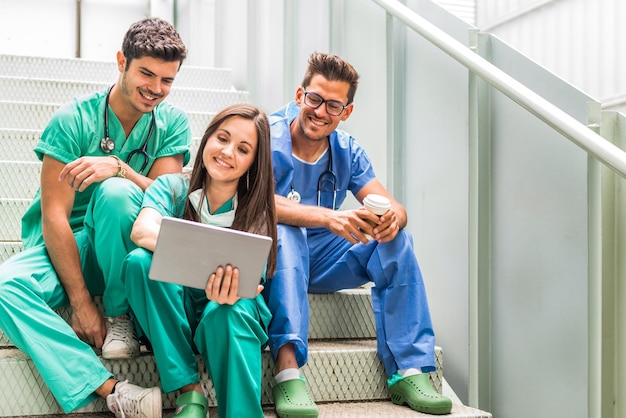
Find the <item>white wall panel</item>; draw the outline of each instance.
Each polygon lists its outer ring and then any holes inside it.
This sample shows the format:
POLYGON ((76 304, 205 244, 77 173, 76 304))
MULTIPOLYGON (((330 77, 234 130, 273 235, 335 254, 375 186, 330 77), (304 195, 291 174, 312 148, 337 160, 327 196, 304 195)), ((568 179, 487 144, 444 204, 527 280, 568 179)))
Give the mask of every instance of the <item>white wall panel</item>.
MULTIPOLYGON (((81 47, 81 57, 88 59, 98 59, 114 61, 117 51, 121 49, 122 40, 124 35, 132 23, 151 15, 148 0, 82 0, 81 47)), ((165 18, 169 16, 158 16, 165 18)))
POLYGON ((34 55, 51 57, 65 57, 70 58, 75 56, 76 45, 75 16, 75 0, 32 0, 22 1, 0 0, 0 53, 22 55, 34 55), (45 13, 33 13, 38 10, 45 10, 45 13))
POLYGON ((448 11, 457 16, 467 23, 475 25, 476 17, 476 11, 475 0, 437 0, 433 1, 448 11))
POLYGON ((80 58, 114 61, 116 52, 120 49, 123 37, 131 23, 151 14, 149 0, 82 0, 81 29, 78 35, 77 8, 77 0, 26 0, 22 1, 0 0, 0 54, 10 54, 70 58, 76 57, 78 37, 80 40, 80 58))
POLYGON ((508 21, 515 16, 526 13, 550 3, 561 0, 476 0, 476 12, 477 22, 488 22, 492 25, 498 24, 504 21, 508 21))
MULTIPOLYGON (((492 170, 491 268, 492 322, 492 404, 490 411, 497 417, 517 418, 536 417, 587 417, 587 338, 588 334, 587 289, 588 266, 587 197, 587 154, 500 93, 494 92, 492 96, 491 140, 492 170)), ((585 122, 588 97, 556 79, 493 38, 488 48, 493 63, 558 106, 581 122, 585 122)))
POLYGON ((492 33, 531 59, 588 94, 602 102, 604 107, 618 110, 626 108, 626 82, 623 75, 626 69, 626 55, 622 49, 621 42, 626 36, 626 3, 622 0, 543 0, 511 1, 477 0, 477 26, 481 29, 492 33))

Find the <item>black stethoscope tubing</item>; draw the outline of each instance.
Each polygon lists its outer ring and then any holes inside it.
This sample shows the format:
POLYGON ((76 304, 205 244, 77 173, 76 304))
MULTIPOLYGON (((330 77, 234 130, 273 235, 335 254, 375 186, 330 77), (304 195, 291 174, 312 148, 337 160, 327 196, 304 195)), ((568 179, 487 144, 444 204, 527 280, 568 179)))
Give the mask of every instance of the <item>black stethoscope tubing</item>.
MULTIPOLYGON (((149 161, 147 150, 149 140, 153 132, 155 126, 154 109, 151 112, 151 121, 149 131, 141 147, 130 152, 126 160, 127 165, 129 163, 134 155, 141 155, 143 158, 143 163, 139 171, 137 172, 142 173, 149 161)), ((103 152, 109 154, 115 147, 115 141, 109 137, 108 111, 109 103, 109 97, 114 84, 108 90, 105 101, 104 120, 104 138, 101 139, 100 143, 100 147, 103 152)))
MULTIPOLYGON (((322 172, 318 178, 317 185, 317 205, 321 207, 321 193, 322 185, 325 179, 329 177, 332 184, 333 190, 333 196, 332 209, 335 210, 337 191, 337 176, 333 170, 332 161, 332 151, 329 137, 328 146, 328 151, 329 159, 328 166, 326 171, 322 172)), ((292 200, 299 203, 301 198, 299 193, 295 189, 294 185, 292 180, 291 185, 291 190, 287 197, 292 200)))

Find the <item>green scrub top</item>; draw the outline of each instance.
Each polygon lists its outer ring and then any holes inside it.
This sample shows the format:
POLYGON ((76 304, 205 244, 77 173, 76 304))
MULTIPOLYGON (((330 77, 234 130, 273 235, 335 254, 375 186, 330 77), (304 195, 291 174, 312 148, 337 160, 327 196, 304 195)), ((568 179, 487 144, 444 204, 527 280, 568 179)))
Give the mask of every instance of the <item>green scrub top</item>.
MULTIPOLYGON (((144 197, 142 207, 149 207, 158 211, 161 215, 166 216, 181 218, 183 217, 187 192, 189 188, 189 182, 186 176, 178 174, 165 174, 156 179, 146 191, 144 197)), ((233 197, 222 205, 213 215, 223 214, 233 210, 233 197)), ((261 278, 261 283, 265 283, 267 264, 266 262, 261 278)), ((228 227, 232 226, 217 222, 213 222, 213 226, 228 227)))
MULTIPOLYGON (((34 151, 41 161, 45 154, 65 164, 83 156, 101 156, 116 155, 125 162, 131 151, 142 147, 150 129, 152 114, 148 113, 142 116, 127 138, 120 122, 112 109, 108 108, 109 128, 109 137, 115 141, 115 149, 108 155, 100 149, 100 141, 104 136, 104 117, 107 89, 85 97, 76 99, 57 110, 46 127, 34 151)), ((189 161, 190 155, 191 132, 188 119, 184 112, 166 102, 162 102, 154 108, 155 127, 149 139, 147 150, 149 161, 143 173, 148 173, 155 159, 162 157, 183 154, 185 166, 189 161)), ((42 230, 40 189, 38 189, 30 206, 22 218, 22 239, 25 249, 43 243, 42 230)), ((90 185, 84 192, 76 192, 70 219, 70 225, 75 233, 83 228, 84 216, 96 184, 90 185)), ((128 164, 136 171, 140 170, 143 158, 134 158, 128 164)))
MULTIPOLYGON (((184 213, 186 199, 189 186, 189 182, 186 176, 178 174, 167 174, 159 176, 145 192, 142 208, 149 207, 158 211, 161 215, 173 217, 182 218, 184 213)), ((214 213, 215 215, 225 213, 233 210, 233 197, 227 201, 214 213)), ((229 227, 232 225, 216 224, 214 226, 229 227)))

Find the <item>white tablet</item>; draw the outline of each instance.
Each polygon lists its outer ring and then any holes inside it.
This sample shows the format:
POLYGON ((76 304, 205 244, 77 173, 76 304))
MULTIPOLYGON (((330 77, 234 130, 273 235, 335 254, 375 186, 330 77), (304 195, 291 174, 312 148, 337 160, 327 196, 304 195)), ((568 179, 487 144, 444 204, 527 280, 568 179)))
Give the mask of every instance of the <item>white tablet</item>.
POLYGON ((149 274, 150 279, 167 282, 175 283, 194 288, 205 289, 209 276, 220 266, 230 265, 239 269, 239 283, 238 296, 246 298, 255 297, 268 257, 272 242, 270 237, 234 230, 171 217, 163 217, 149 274))

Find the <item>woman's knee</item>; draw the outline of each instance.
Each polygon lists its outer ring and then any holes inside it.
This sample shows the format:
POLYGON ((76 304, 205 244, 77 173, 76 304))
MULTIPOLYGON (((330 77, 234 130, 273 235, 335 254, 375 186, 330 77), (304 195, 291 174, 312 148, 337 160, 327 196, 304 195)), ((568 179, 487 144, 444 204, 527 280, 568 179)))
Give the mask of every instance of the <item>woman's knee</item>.
POLYGON ((240 332, 245 329, 256 328, 259 324, 259 320, 256 315, 258 311, 247 299, 242 299, 233 305, 229 305, 225 304, 221 305, 214 304, 213 306, 206 308, 200 322, 202 325, 212 329, 211 333, 223 333, 222 338, 225 338, 234 328, 240 332))
POLYGON ((144 248, 136 248, 126 255, 123 261, 122 268, 122 280, 125 282, 126 286, 131 286, 135 283, 144 281, 148 279, 148 275, 152 259, 152 253, 144 248))
POLYGON ((96 189, 91 199, 91 204, 95 220, 100 216, 109 216, 115 213, 119 218, 125 215, 136 216, 140 209, 143 196, 143 191, 135 184, 125 179, 117 178, 113 177, 101 182, 96 189))

